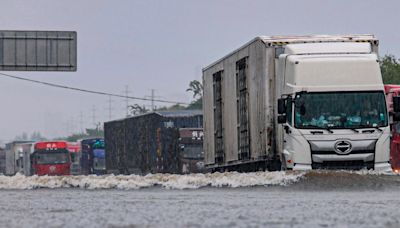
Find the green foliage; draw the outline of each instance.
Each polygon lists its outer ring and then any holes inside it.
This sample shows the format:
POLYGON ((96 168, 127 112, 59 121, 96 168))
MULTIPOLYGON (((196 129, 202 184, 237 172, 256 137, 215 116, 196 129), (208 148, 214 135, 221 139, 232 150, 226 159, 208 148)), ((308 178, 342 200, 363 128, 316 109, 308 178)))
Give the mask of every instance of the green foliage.
POLYGON ((201 84, 202 83, 196 80, 194 80, 189 83, 189 88, 185 91, 190 92, 194 93, 193 94, 193 98, 199 97, 201 98, 203 94, 203 85, 201 84))
POLYGON ((40 132, 36 132, 36 131, 32 133, 30 137, 30 140, 35 141, 43 141, 47 140, 46 138, 42 136, 40 132))
POLYGON ((168 107, 164 106, 165 107, 157 108, 156 112, 157 111, 170 111, 185 110, 186 108, 186 107, 179 104, 176 104, 168 107))
POLYGON ((202 97, 199 98, 191 103, 186 109, 189 110, 201 110, 202 108, 202 97))
POLYGON ((185 91, 190 92, 194 93, 193 94, 193 98, 195 98, 196 100, 192 102, 189 105, 186 109, 189 110, 197 110, 202 109, 203 88, 203 86, 200 81, 194 80, 189 83, 189 88, 185 91), (196 97, 197 97, 198 97, 197 100, 196 97))
POLYGON ((380 61, 380 66, 384 83, 387 84, 400 84, 400 60, 396 59, 394 55, 385 55, 380 61))

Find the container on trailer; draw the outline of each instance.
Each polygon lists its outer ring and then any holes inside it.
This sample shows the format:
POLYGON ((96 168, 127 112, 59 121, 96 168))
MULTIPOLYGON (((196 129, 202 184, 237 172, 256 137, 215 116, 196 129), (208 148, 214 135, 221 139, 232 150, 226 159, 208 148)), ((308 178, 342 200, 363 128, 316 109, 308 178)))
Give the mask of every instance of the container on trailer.
POLYGON ((14 175, 19 172, 24 174, 24 163, 25 165, 27 161, 30 163, 29 156, 24 158, 24 147, 26 151, 27 150, 26 145, 24 144, 30 145, 34 142, 31 141, 12 141, 14 142, 7 143, 5 149, 5 174, 8 175, 14 175))
POLYGON ((0 148, 0 175, 4 175, 5 173, 6 166, 5 162, 6 164, 5 158, 6 160, 6 154, 5 154, 6 152, 4 148, 0 148))
POLYGON ((107 172, 117 174, 136 174, 159 173, 180 173, 179 156, 180 152, 179 143, 179 128, 197 128, 202 127, 202 113, 198 110, 184 110, 182 111, 164 111, 154 112, 142 115, 119 120, 111 121, 104 124, 105 135, 106 163, 107 172))

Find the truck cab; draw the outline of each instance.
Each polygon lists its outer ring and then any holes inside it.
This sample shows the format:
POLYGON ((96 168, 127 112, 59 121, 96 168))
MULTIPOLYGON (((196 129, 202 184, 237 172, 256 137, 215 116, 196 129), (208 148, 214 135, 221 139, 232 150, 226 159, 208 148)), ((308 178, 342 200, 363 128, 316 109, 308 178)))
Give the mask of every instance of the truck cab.
POLYGON ((384 87, 377 55, 373 50, 370 42, 346 43, 333 42, 325 43, 290 44, 286 46, 284 53, 279 56, 279 66, 283 76, 277 82, 283 85, 276 88, 282 88, 278 102, 278 122, 282 124, 281 129, 284 133, 279 145, 282 149, 282 160, 285 168, 301 170, 325 168, 346 169, 356 169, 363 168, 379 170, 390 170, 389 158, 390 136, 389 116, 386 104, 384 87))
POLYGON ((385 90, 388 108, 391 119, 390 123, 391 127, 391 139, 390 154, 390 158, 391 164, 393 171, 398 172, 396 173, 400 172, 400 124, 398 116, 396 116, 396 111, 395 113, 393 105, 394 107, 393 101, 394 97, 399 97, 400 95, 400 85, 385 85, 385 90))

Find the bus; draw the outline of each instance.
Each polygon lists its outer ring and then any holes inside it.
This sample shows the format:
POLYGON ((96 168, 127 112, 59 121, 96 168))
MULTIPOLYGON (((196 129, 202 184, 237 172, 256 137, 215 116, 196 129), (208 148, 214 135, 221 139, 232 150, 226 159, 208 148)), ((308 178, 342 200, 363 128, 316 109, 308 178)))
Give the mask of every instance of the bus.
POLYGON ((40 175, 38 176, 47 175, 51 176, 58 175, 70 175, 71 160, 70 153, 68 150, 67 142, 61 141, 46 141, 44 142, 37 142, 34 147, 34 151, 31 159, 33 175, 40 175))

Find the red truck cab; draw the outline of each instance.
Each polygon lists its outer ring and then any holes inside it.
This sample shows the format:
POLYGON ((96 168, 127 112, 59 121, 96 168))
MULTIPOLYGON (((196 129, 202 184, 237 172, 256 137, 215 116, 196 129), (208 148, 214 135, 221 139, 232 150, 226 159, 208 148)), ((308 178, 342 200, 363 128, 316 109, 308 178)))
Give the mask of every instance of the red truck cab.
POLYGON ((33 174, 41 176, 44 175, 54 176, 55 175, 70 175, 71 158, 68 150, 68 146, 66 142, 62 141, 49 141, 45 142, 39 142, 35 144, 34 148, 34 152, 31 160, 32 162, 33 174))
POLYGON ((392 169, 396 172, 400 172, 400 122, 396 121, 393 121, 394 110, 393 109, 393 97, 399 97, 400 95, 400 85, 385 85, 385 90, 388 110, 391 116, 391 142, 390 157, 392 169))

